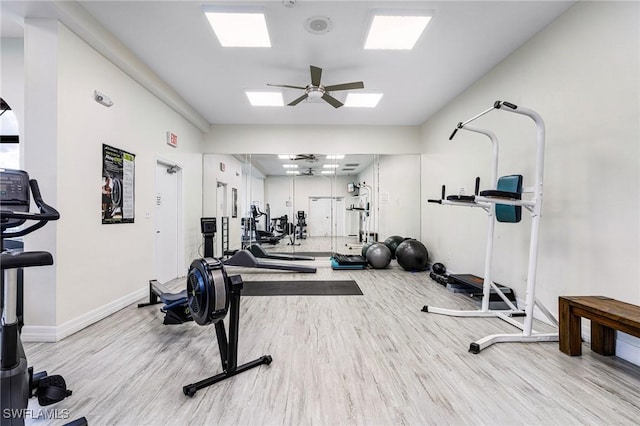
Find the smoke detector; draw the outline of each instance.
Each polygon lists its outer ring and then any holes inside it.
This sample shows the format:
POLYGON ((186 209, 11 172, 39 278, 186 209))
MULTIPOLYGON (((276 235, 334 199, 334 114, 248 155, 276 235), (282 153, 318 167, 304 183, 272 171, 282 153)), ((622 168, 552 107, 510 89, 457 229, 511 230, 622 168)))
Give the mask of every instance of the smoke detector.
POLYGON ((331 31, 333 27, 333 21, 329 17, 323 16, 314 16, 309 18, 305 21, 304 26, 307 32, 318 35, 321 34, 325 34, 331 31))

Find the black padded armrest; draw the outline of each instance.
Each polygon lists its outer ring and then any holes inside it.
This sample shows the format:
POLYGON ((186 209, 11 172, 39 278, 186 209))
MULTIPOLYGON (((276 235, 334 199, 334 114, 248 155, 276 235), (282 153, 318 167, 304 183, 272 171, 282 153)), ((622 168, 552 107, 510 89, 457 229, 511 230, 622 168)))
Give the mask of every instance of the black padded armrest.
POLYGON ((35 251, 31 252, 17 252, 19 253, 6 252, 1 254, 0 263, 1 270, 30 267, 39 266, 44 266, 53 265, 53 258, 51 253, 43 251, 35 251))
POLYGON ((475 202, 475 195, 453 195, 445 197, 448 201, 461 202, 475 202))
POLYGON ((486 190, 480 192, 479 196, 501 198, 519 200, 521 199, 521 193, 504 191, 496 190, 486 190))

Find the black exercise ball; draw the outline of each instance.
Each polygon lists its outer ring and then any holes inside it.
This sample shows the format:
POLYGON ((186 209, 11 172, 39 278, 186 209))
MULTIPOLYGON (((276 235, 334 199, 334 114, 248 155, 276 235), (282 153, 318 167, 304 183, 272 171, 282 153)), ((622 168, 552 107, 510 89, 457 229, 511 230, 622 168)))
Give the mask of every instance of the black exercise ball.
POLYGON ((392 259, 396 259, 396 250, 399 244, 403 242, 404 238, 400 236, 394 235, 396 236, 391 236, 387 238, 384 242, 384 243, 389 249, 391 253, 392 259))
POLYGON ((376 269, 382 269, 386 268, 389 264, 391 260, 391 253, 389 249, 385 244, 381 243, 375 243, 370 246, 366 252, 366 258, 369 265, 376 269))
POLYGON ((366 258, 366 253, 370 247, 374 244, 376 243, 372 242, 369 242, 371 243, 367 243, 364 245, 363 246, 361 250, 361 256, 365 258, 366 258))
POLYGON ((396 250, 396 256, 398 264, 407 271, 421 271, 426 269, 428 264, 428 252, 424 244, 417 240, 412 239, 410 240, 405 240, 399 244, 396 250))
POLYGON ((441 263, 437 262, 432 265, 431 270, 435 273, 441 275, 445 274, 446 270, 446 267, 441 263))

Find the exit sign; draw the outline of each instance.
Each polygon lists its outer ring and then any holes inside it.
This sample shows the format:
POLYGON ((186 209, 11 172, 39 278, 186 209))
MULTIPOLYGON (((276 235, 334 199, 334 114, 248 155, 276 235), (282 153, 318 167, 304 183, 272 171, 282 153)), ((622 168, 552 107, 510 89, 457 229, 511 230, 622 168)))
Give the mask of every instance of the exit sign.
POLYGON ((178 140, 177 135, 171 132, 167 132, 167 144, 173 146, 173 147, 177 147, 178 145, 178 140))

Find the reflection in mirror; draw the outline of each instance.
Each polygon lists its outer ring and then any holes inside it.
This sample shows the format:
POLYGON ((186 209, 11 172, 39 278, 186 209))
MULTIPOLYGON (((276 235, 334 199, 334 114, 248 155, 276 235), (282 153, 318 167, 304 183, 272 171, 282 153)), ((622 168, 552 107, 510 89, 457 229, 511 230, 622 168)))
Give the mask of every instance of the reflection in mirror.
POLYGON ((15 169, 20 169, 20 149, 19 144, 19 130, 17 116, 11 108, 9 104, 4 101, 4 99, 0 98, 0 168, 15 169))
POLYGON ((293 155, 239 154, 235 155, 205 154, 204 159, 204 188, 203 215, 215 215, 218 219, 215 256, 222 256, 224 251, 246 248, 251 244, 259 244, 266 252, 306 254, 319 258, 328 258, 332 252, 347 254, 360 254, 362 244, 367 241, 382 241, 392 235, 419 238, 420 234, 420 155, 355 155, 299 154, 293 155), (233 188, 238 188, 238 216, 233 218, 233 188))
POLYGON ((349 184, 358 181, 358 175, 371 166, 374 157, 370 155, 285 154, 281 155, 252 155, 252 166, 261 170, 265 176, 264 185, 264 194, 266 202, 270 207, 272 227, 275 235, 282 237, 280 243, 275 246, 265 247, 268 251, 291 252, 318 257, 329 257, 332 252, 344 252, 347 243, 359 236, 351 223, 352 216, 347 210, 348 205, 352 203, 352 195, 348 192, 349 184))

